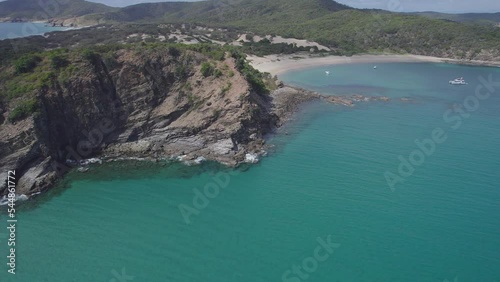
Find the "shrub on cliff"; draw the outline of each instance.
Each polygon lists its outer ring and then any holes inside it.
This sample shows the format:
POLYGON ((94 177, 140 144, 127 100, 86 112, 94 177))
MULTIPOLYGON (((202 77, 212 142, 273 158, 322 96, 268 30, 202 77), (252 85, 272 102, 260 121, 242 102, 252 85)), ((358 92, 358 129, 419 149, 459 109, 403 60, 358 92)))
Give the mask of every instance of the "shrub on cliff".
POLYGON ((214 69, 213 65, 207 62, 203 62, 201 68, 201 72, 204 77, 208 77, 213 75, 215 69, 214 69))
POLYGON ((26 73, 32 71, 42 59, 37 55, 33 54, 26 54, 28 55, 24 55, 15 61, 14 64, 15 71, 17 74, 26 73))
POLYGON ((168 53, 172 56, 176 58, 180 56, 181 55, 181 51, 178 48, 171 46, 169 47, 168 48, 168 53))
POLYGON ((51 65, 54 69, 58 69, 66 67, 69 63, 69 61, 65 59, 62 55, 57 54, 53 54, 51 55, 50 56, 51 65))
POLYGON ((38 104, 36 100, 37 99, 29 99, 31 100, 27 100, 23 101, 18 105, 9 113, 8 120, 11 122, 13 122, 24 119, 29 116, 33 114, 38 108, 38 104))
POLYGON ((253 90, 260 94, 268 94, 269 90, 264 81, 263 80, 263 74, 258 71, 251 66, 245 59, 245 55, 237 51, 233 51, 231 54, 236 61, 236 68, 241 72, 248 82, 253 90))
POLYGON ((89 49, 83 49, 81 53, 82 57, 83 58, 90 62, 91 64, 95 64, 100 58, 99 54, 95 53, 93 50, 89 49))

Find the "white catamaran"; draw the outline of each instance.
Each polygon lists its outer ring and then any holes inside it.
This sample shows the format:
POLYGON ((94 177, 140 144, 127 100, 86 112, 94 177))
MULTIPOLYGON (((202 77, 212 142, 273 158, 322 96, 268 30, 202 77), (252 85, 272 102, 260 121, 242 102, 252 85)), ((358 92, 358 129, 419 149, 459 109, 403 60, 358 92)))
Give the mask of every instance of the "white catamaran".
POLYGON ((457 78, 453 80, 449 81, 449 84, 454 85, 467 85, 467 84, 462 76, 461 78, 457 78))

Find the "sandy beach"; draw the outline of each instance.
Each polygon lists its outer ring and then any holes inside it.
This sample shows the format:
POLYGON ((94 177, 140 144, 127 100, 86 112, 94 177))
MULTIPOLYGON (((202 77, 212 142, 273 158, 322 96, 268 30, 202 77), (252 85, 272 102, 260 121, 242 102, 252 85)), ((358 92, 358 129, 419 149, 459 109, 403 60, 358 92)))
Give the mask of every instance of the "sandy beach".
POLYGON ((500 62, 474 61, 457 60, 435 57, 415 55, 358 55, 350 57, 338 56, 312 57, 308 55, 301 55, 294 54, 290 55, 270 55, 262 57, 251 55, 247 56, 253 67, 262 72, 267 72, 278 76, 288 71, 304 69, 321 66, 328 65, 353 64, 358 63, 372 63, 375 65, 379 63, 402 63, 421 62, 444 63, 464 64, 471 65, 494 66, 500 66, 500 62))

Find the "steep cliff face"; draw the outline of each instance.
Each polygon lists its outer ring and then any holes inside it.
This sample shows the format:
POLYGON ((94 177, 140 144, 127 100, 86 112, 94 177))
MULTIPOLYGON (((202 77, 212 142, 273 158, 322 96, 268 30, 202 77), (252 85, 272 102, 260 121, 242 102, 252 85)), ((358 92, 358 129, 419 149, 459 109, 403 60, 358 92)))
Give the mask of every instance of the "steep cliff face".
MULTIPOLYGON (((0 128, 0 155, 2 178, 8 169, 16 169, 20 178, 17 189, 18 194, 31 194, 45 190, 58 178, 71 168, 73 160, 77 162, 97 156, 109 159, 124 158, 145 158, 156 159, 180 157, 185 160, 206 159, 234 165, 244 161, 247 153, 260 153, 263 142, 262 136, 275 126, 278 117, 271 113, 269 96, 254 90, 246 75, 240 71, 241 58, 232 57, 229 53, 216 60, 195 51, 170 48, 115 49, 104 56, 93 53, 78 55, 63 55, 64 67, 54 70, 42 86, 34 92, 38 110, 34 115, 11 123, 7 117, 11 116, 15 104, 26 97, 11 100, 3 103, 3 122, 0 128)), ((42 61, 34 71, 49 72, 46 62, 42 61)))

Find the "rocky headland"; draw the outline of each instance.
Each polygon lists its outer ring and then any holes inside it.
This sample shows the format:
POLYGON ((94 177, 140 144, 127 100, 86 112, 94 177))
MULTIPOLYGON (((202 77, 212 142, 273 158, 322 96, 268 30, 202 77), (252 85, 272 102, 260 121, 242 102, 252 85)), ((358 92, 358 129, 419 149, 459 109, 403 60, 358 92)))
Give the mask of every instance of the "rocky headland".
MULTIPOLYGON (((27 96, 6 101, 1 104, 0 155, 2 177, 7 176, 6 171, 15 169, 18 178, 17 193, 29 196, 47 190, 69 170, 82 167, 94 161, 107 161, 124 159, 165 160, 178 160, 195 163, 211 160, 233 167, 245 162, 256 162, 259 156, 265 153, 265 135, 271 133, 286 122, 302 103, 313 100, 321 100, 340 105, 351 106, 357 102, 388 99, 384 97, 342 96, 326 96, 303 89, 282 85, 254 70, 243 57, 227 52, 215 60, 205 53, 191 50, 180 50, 173 47, 148 48, 111 50, 104 55, 92 53, 77 54, 73 52, 54 54, 42 59, 30 74, 50 72, 50 77, 44 79, 44 84, 27 96), (11 120, 17 106, 27 99, 34 99, 37 109, 32 115, 11 120), (275 90, 268 93, 262 86, 264 76, 275 90), (53 66, 56 56, 64 62, 63 66, 49 71, 53 66)), ((2 68, 4 75, 14 72, 12 67, 2 68)), ((6 194, 5 185, 0 188, 0 196, 6 194)), ((8 85, 2 85, 2 90, 9 91, 8 85)))
MULTIPOLYGON (((46 190, 61 176, 71 168, 89 158, 98 157, 106 159, 121 158, 180 158, 188 160, 204 159, 217 161, 233 166, 245 161, 247 154, 259 154, 264 134, 272 131, 278 119, 270 107, 270 96, 253 89, 244 74, 236 67, 237 60, 228 54, 220 60, 214 60, 200 53, 188 50, 182 51, 172 48, 149 49, 125 50, 112 51, 112 57, 105 59, 95 53, 85 58, 72 54, 67 56, 66 69, 51 73, 50 81, 31 93, 34 97, 15 98, 1 104, 0 154, 2 178, 6 171, 15 169, 19 178, 17 193, 28 195, 46 190), (13 112, 28 99, 35 99, 38 108, 33 115, 12 122, 13 112)), ((45 68, 43 59, 38 68, 45 68)), ((2 85, 2 89, 8 91, 8 86, 2 85)), ((0 191, 5 194, 5 184, 0 191)), ((2 69, 8 73, 13 69, 2 69)))

